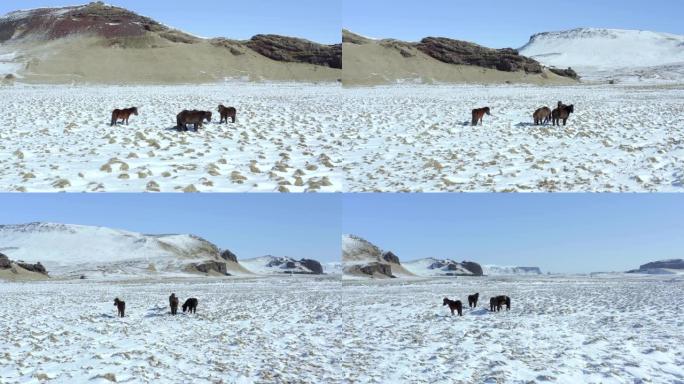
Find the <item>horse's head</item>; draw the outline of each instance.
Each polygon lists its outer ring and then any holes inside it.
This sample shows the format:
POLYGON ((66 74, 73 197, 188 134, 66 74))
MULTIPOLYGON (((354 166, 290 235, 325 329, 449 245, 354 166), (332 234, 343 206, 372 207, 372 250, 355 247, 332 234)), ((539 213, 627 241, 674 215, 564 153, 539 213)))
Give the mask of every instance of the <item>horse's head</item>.
POLYGON ((485 107, 484 109, 486 114, 488 115, 492 115, 490 113, 490 109, 489 107, 485 107))
POLYGON ((221 104, 219 104, 218 107, 217 111, 220 112, 224 109, 226 108, 221 104))
POLYGON ((206 122, 211 122, 212 113, 208 111, 207 110, 204 114, 204 118, 208 121, 206 122))
POLYGON ((572 104, 567 106, 566 107, 566 111, 567 109, 568 113, 574 113, 574 105, 572 104))
POLYGON ((446 305, 448 305, 450 300, 449 299, 445 297, 443 300, 443 306, 446 305))
POLYGON ((187 303, 184 303, 182 306, 182 311, 185 313, 187 309, 188 306, 187 303))
POLYGON ((137 107, 133 107, 132 109, 132 113, 137 116, 138 114, 138 109, 137 107))
POLYGON ((114 299, 114 304, 115 306, 119 304, 118 303, 121 301, 117 298, 114 299))

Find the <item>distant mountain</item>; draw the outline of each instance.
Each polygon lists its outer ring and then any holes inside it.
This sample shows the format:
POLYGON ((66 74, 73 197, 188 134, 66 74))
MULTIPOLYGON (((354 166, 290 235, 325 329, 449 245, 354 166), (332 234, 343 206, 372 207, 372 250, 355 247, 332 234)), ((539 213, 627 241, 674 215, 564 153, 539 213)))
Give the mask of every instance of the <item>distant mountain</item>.
POLYGON ((483 273, 490 276, 503 275, 541 275, 542 273, 539 267, 531 267, 509 266, 487 265, 483 265, 483 273))
POLYGON ((598 81, 614 80, 628 82, 644 81, 653 82, 680 82, 684 80, 684 36, 672 34, 646 31, 594 28, 579 28, 573 30, 539 33, 532 36, 527 44, 519 49, 520 53, 530 57, 546 65, 562 68, 571 67, 584 79, 598 81))
POLYGON ((420 276, 481 276, 483 271, 479 264, 472 262, 458 262, 448 259, 425 258, 406 262, 403 263, 405 268, 414 274, 420 276))
POLYGON ((204 273, 220 275, 247 275, 251 274, 237 262, 223 257, 219 249, 213 244, 197 236, 186 234, 150 235, 103 227, 38 222, 18 225, 0 225, 0 251, 15 261, 29 263, 42 263, 52 276, 75 276, 84 275, 88 277, 107 276, 141 276, 164 275, 169 276, 193 273, 204 273))
POLYGON ((410 277, 415 275, 404 267, 401 263, 399 257, 390 252, 384 252, 378 247, 363 238, 353 235, 343 235, 342 240, 342 258, 344 274, 350 276, 381 278, 410 277))
POLYGON ((343 63, 344 67, 343 80, 344 84, 364 84, 406 82, 498 83, 512 82, 531 83, 575 83, 574 79, 565 77, 565 73, 555 74, 547 70, 535 60, 527 57, 510 48, 500 49, 487 48, 474 43, 442 37, 425 37, 419 42, 409 42, 393 39, 371 39, 347 30, 343 30, 343 63))
POLYGON ((299 38, 265 34, 256 35, 246 42, 221 37, 206 39, 169 27, 148 17, 142 16, 123 8, 107 5, 99 1, 84 5, 15 11, 0 17, 0 70, 14 69, 19 78, 27 82, 112 82, 119 83, 134 82, 157 83, 209 82, 232 78, 317 81, 322 80, 335 81, 341 76, 341 44, 325 45, 299 38))
POLYGON ((651 262, 642 265, 637 269, 628 271, 628 273, 658 274, 684 274, 684 259, 669 259, 667 260, 663 260, 651 262))
POLYGON ((318 261, 310 259, 304 259, 296 260, 290 257, 279 257, 268 255, 266 256, 241 260, 241 264, 245 266, 249 270, 255 273, 264 275, 269 274, 280 274, 284 273, 295 274, 324 274, 323 266, 318 261))

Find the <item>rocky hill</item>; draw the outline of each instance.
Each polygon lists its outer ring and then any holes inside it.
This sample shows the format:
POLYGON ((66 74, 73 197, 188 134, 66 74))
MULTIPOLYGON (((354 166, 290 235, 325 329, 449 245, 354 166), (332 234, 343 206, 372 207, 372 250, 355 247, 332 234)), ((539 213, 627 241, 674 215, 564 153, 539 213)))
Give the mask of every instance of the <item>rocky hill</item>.
POLYGON ((684 259, 669 259, 667 260, 663 260, 651 262, 642 265, 637 269, 628 271, 628 273, 662 274, 684 274, 684 259))
POLYGON ((259 80, 335 81, 341 76, 341 44, 325 45, 298 38, 274 35, 257 35, 246 41, 223 38, 204 39, 164 25, 152 19, 121 8, 96 2, 85 5, 56 8, 44 8, 12 12, 0 18, 0 68, 10 68, 10 64, 15 64, 18 80, 26 82, 137 82, 152 83, 209 82, 232 78, 259 80))
POLYGON ((242 260, 241 263, 249 270, 255 273, 264 275, 269 274, 311 274, 318 275, 324 273, 322 265, 317 260, 303 258, 299 260, 289 257, 280 257, 268 255, 266 256, 242 260))
POLYGON ((0 251, 14 260, 18 260, 27 265, 42 263, 52 276, 66 277, 141 276, 177 276, 195 273, 218 275, 250 275, 251 273, 210 242, 197 236, 180 234, 162 235, 149 235, 109 228, 53 223, 31 223, 16 225, 0 225, 0 251))
POLYGON ((482 276, 483 272, 482 268, 478 263, 466 261, 459 262, 449 259, 424 258, 403 263, 404 267, 416 275, 421 276, 482 276))
POLYGON ((344 67, 343 82, 347 84, 375 84, 407 81, 432 82, 487 83, 521 82, 530 83, 572 83, 576 81, 563 72, 554 73, 545 68, 537 61, 519 54, 517 50, 509 48, 503 49, 492 49, 469 42, 441 37, 427 37, 418 42, 409 42, 393 39, 371 39, 343 29, 343 63, 344 67))
POLYGON ((353 235, 344 235, 342 238, 342 251, 343 273, 348 276, 364 277, 371 278, 383 278, 410 277, 415 275, 401 264, 400 258, 390 251, 385 252, 375 245, 368 241, 360 237, 353 235))

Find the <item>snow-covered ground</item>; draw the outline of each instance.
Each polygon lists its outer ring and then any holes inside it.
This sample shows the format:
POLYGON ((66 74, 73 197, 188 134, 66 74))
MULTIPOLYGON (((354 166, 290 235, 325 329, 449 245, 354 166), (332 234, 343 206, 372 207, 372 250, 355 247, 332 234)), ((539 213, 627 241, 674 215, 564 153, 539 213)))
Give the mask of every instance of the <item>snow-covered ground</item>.
POLYGON ((0 189, 7 191, 161 191, 264 192, 341 191, 343 179, 339 165, 345 150, 339 145, 341 131, 329 127, 344 118, 339 112, 339 85, 287 84, 258 84, 237 82, 218 85, 153 86, 30 86, 0 87, 0 105, 4 118, 0 138, 0 189), (197 109, 213 111, 212 122, 198 132, 179 132, 175 130, 175 115, 183 109, 197 109), (140 115, 131 117, 129 126, 110 127, 111 110, 126 107, 139 107, 140 115), (237 107, 237 124, 219 124, 218 103, 237 107))
POLYGON ((109 382, 171 383, 339 383, 340 371, 342 318, 340 314, 339 279, 303 277, 289 277, 252 280, 187 280, 126 283, 58 282, 24 284, 0 283, 0 322, 3 326, 0 341, 0 382, 4 384, 50 382, 60 383, 109 382), (189 297, 198 297, 199 304, 196 315, 169 315, 168 296, 174 291, 182 302, 189 297), (126 302, 126 317, 117 319, 113 299, 118 296, 126 302))
POLYGON ((352 191, 681 191, 684 181, 684 89, 659 87, 585 86, 538 87, 534 86, 500 86, 397 85, 371 88, 352 88, 344 91, 338 112, 345 116, 344 149, 345 190, 352 191), (566 127, 533 126, 532 113, 541 106, 553 107, 559 100, 575 106, 566 127), (484 116, 484 126, 470 127, 471 109, 489 105, 493 116, 484 116))
POLYGON ((606 279, 583 277, 546 278, 528 277, 501 278, 483 277, 441 278, 437 280, 401 282, 395 280, 371 281, 350 280, 343 283, 342 303, 345 331, 342 343, 345 352, 342 364, 346 382, 366 383, 684 383, 684 324, 681 308, 674 300, 684 289, 684 279, 642 277, 637 279, 623 275, 619 278, 606 279), (511 312, 490 313, 487 308, 489 296, 505 294, 512 298, 511 312), (451 316, 448 308, 441 305, 445 296, 465 302, 464 317, 451 316), (480 302, 475 310, 467 310, 467 294, 480 292, 480 302))

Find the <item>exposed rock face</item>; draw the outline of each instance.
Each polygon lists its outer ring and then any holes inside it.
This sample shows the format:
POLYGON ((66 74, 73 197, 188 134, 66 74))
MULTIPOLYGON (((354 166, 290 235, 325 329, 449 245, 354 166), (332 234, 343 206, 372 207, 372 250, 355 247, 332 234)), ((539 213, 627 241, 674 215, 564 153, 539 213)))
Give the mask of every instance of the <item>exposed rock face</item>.
POLYGON ((306 63, 340 69, 342 68, 342 49, 341 44, 329 45, 320 44, 307 40, 298 38, 275 35, 255 35, 250 40, 245 43, 246 46, 262 55, 277 61, 306 63))
POLYGON ((642 265, 637 269, 628 271, 628 273, 656 273, 660 270, 667 269, 680 269, 684 270, 684 259, 669 259, 667 260, 663 260, 651 262, 642 265))
POLYGON ((11 262, 7 256, 1 253, 0 254, 0 269, 7 269, 11 268, 11 262))
POLYGON ((26 38, 52 40, 62 38, 74 34, 84 33, 109 38, 141 37, 150 32, 157 32, 162 37, 170 41, 191 43, 200 40, 188 34, 173 30, 149 18, 141 16, 122 8, 105 5, 101 2, 94 2, 83 6, 79 6, 59 8, 44 8, 27 11, 17 11, 0 20, 0 42, 4 42, 10 39, 17 39, 26 38))
POLYGON ((229 250, 223 250, 220 255, 221 258, 228 261, 238 262, 237 257, 236 255, 229 250))
POLYGON ((226 263, 214 261, 204 261, 206 262, 192 264, 195 269, 200 272, 207 273, 214 271, 225 275, 229 275, 227 271, 226 263))
POLYGON ((497 49, 486 48, 475 44, 463 41, 446 38, 436 37, 426 37, 419 42, 416 46, 419 50, 436 59, 449 64, 472 65, 500 70, 509 72, 520 71, 524 71, 528 73, 542 73, 542 67, 538 62, 532 59, 519 55, 517 51, 511 48, 497 49))
POLYGON ((321 264, 321 263, 316 260, 310 259, 302 259, 301 258, 300 263, 310 270, 315 274, 323 274, 323 268, 321 264))
POLYGON ((460 263, 462 266, 477 276, 482 276, 483 274, 483 270, 480 264, 479 264, 475 262, 468 261, 464 261, 460 263))
POLYGON ((400 264, 400 260, 399 257, 394 254, 390 251, 389 251, 382 254, 382 259, 386 261, 391 263, 400 264))
POLYGON ((396 277, 392 274, 391 265, 375 262, 362 265, 353 265, 344 267, 344 272, 351 274, 357 274, 359 273, 371 276, 379 274, 392 278, 396 277))
POLYGON ((48 274, 47 271, 43 265, 39 262, 35 264, 17 262, 16 264, 22 268, 27 270, 30 271, 40 273, 46 275, 48 274))
POLYGON ((569 67, 566 69, 561 69, 553 67, 549 67, 548 70, 560 76, 569 77, 579 81, 580 77, 573 69, 569 67))

